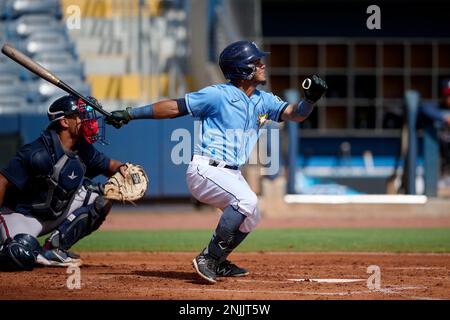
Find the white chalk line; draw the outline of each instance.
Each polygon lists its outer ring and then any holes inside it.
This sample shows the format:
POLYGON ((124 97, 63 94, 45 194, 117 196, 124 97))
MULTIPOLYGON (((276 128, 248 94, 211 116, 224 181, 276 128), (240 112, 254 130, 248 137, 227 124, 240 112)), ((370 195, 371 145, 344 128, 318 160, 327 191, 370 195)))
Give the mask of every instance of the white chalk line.
POLYGON ((425 289, 428 287, 420 285, 418 286, 392 286, 388 288, 382 288, 374 290, 372 291, 375 292, 380 292, 388 294, 396 294, 400 293, 396 291, 412 290, 425 289))
MULTIPOLYGON (((304 282, 327 283, 350 283, 367 281, 367 279, 340 279, 325 278, 321 279, 289 279, 276 281, 274 280, 263 280, 237 279, 236 281, 240 282, 244 282, 251 283, 249 282, 260 283, 271 283, 294 282, 304 282)), ((395 291, 407 290, 411 290, 424 289, 429 288, 425 286, 419 285, 417 286, 390 286, 386 288, 377 289, 366 291, 369 292, 375 292, 388 293, 386 294, 393 293, 398 293, 395 291)), ((354 291, 354 293, 360 292, 364 293, 365 291, 354 291)))
POLYGON ((331 278, 311 279, 304 279, 301 278, 297 279, 287 279, 288 281, 299 282, 309 282, 328 283, 349 283, 358 282, 367 281, 367 279, 343 279, 331 278))
POLYGON ((416 266, 418 267, 414 267, 410 266, 412 267, 384 267, 381 269, 388 270, 447 270, 450 268, 446 267, 422 267, 416 266))
POLYGON ((226 289, 207 289, 195 288, 175 289, 178 291, 183 291, 206 292, 216 292, 245 293, 255 293, 278 294, 284 294, 307 295, 314 295, 337 296, 348 296, 362 294, 382 293, 387 294, 402 294, 396 291, 401 291, 421 289, 426 288, 422 286, 416 286, 400 287, 371 290, 350 291, 342 292, 325 292, 303 291, 297 291, 263 290, 248 290, 226 289))
POLYGON ((449 299, 442 298, 426 297, 412 296, 411 298, 415 300, 447 300, 449 299))
POLYGON ((320 279, 316 278, 314 279, 310 278, 298 279, 289 278, 291 279, 269 280, 247 279, 235 279, 234 281, 238 282, 255 283, 283 283, 302 282, 306 282, 327 283, 349 283, 367 281, 367 279, 342 279, 324 278, 320 279))

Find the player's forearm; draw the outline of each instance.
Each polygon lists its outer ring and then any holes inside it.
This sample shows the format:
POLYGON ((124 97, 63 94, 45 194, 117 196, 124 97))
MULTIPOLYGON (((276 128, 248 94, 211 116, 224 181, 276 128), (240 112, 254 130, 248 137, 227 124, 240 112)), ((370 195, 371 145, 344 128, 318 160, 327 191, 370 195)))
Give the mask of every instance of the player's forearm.
POLYGON ((159 102, 141 107, 135 108, 128 108, 127 110, 132 120, 137 119, 161 119, 174 118, 181 115, 180 112, 179 106, 176 100, 164 100, 159 102))
POLYGON ((284 112, 282 116, 282 119, 286 121, 286 120, 290 121, 301 122, 308 118, 309 116, 312 112, 314 108, 314 103, 309 102, 305 100, 301 100, 298 104, 292 104, 287 107, 284 112))
POLYGON ((106 117, 105 122, 117 128, 121 127, 125 124, 132 120, 143 119, 164 119, 180 117, 189 114, 185 99, 177 99, 175 100, 165 100, 144 106, 135 108, 129 107, 123 110, 112 111, 110 116, 106 117))
POLYGON ((157 119, 161 119, 174 118, 180 115, 180 110, 179 110, 177 102, 174 100, 167 100, 159 102, 158 102, 154 104, 153 112, 154 114, 154 118, 157 119))

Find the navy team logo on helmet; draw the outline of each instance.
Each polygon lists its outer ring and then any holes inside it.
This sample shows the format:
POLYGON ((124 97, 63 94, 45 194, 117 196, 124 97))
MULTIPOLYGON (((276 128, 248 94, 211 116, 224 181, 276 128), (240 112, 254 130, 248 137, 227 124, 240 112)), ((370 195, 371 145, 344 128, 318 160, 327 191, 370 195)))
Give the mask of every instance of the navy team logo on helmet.
POLYGON ((256 67, 254 63, 257 60, 269 55, 269 52, 260 51, 256 44, 254 42, 246 41, 237 41, 227 46, 220 55, 219 60, 219 65, 226 79, 231 80, 243 79, 250 80, 252 79, 256 72, 256 67))

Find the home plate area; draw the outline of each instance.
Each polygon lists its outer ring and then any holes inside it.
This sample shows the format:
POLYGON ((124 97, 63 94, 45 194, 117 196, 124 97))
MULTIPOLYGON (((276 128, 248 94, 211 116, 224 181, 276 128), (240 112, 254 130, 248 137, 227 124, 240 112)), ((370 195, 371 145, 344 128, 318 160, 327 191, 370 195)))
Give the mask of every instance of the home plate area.
POLYGON ((232 278, 221 278, 215 285, 207 284, 198 277, 190 263, 196 253, 102 252, 82 252, 83 266, 79 269, 80 283, 79 289, 70 289, 68 285, 71 274, 67 268, 36 268, 33 272, 11 273, 0 273, 0 296, 4 299, 139 299, 162 300, 168 299, 209 300, 284 300, 329 299, 385 300, 394 299, 450 299, 450 254, 397 254, 375 253, 250 253, 236 252, 229 257, 231 261, 250 270, 250 274, 246 277, 232 278))

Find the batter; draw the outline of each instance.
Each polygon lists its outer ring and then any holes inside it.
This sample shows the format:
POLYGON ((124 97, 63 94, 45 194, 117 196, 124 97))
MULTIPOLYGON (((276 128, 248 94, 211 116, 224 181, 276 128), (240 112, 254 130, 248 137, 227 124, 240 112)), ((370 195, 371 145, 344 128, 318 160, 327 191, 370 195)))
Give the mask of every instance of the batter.
POLYGON ((105 121, 118 128, 133 119, 159 119, 172 118, 188 115, 201 122, 192 160, 187 169, 186 179, 189 190, 197 200, 221 209, 223 213, 209 243, 191 262, 202 279, 214 284, 219 276, 244 276, 250 273, 246 269, 236 266, 227 259, 230 253, 254 230, 260 219, 260 215, 257 204, 258 200, 239 170, 247 161, 252 150, 258 139, 258 131, 266 120, 281 122, 287 120, 301 122, 305 120, 313 110, 315 102, 320 99, 327 89, 326 83, 316 75, 306 78, 302 83, 305 99, 296 104, 290 104, 272 94, 256 88, 266 83, 265 65, 262 59, 270 53, 260 51, 254 42, 246 41, 238 41, 227 46, 220 55, 219 65, 228 83, 212 85, 195 92, 186 94, 184 98, 161 101, 138 108, 129 108, 112 112, 112 117, 105 121))

